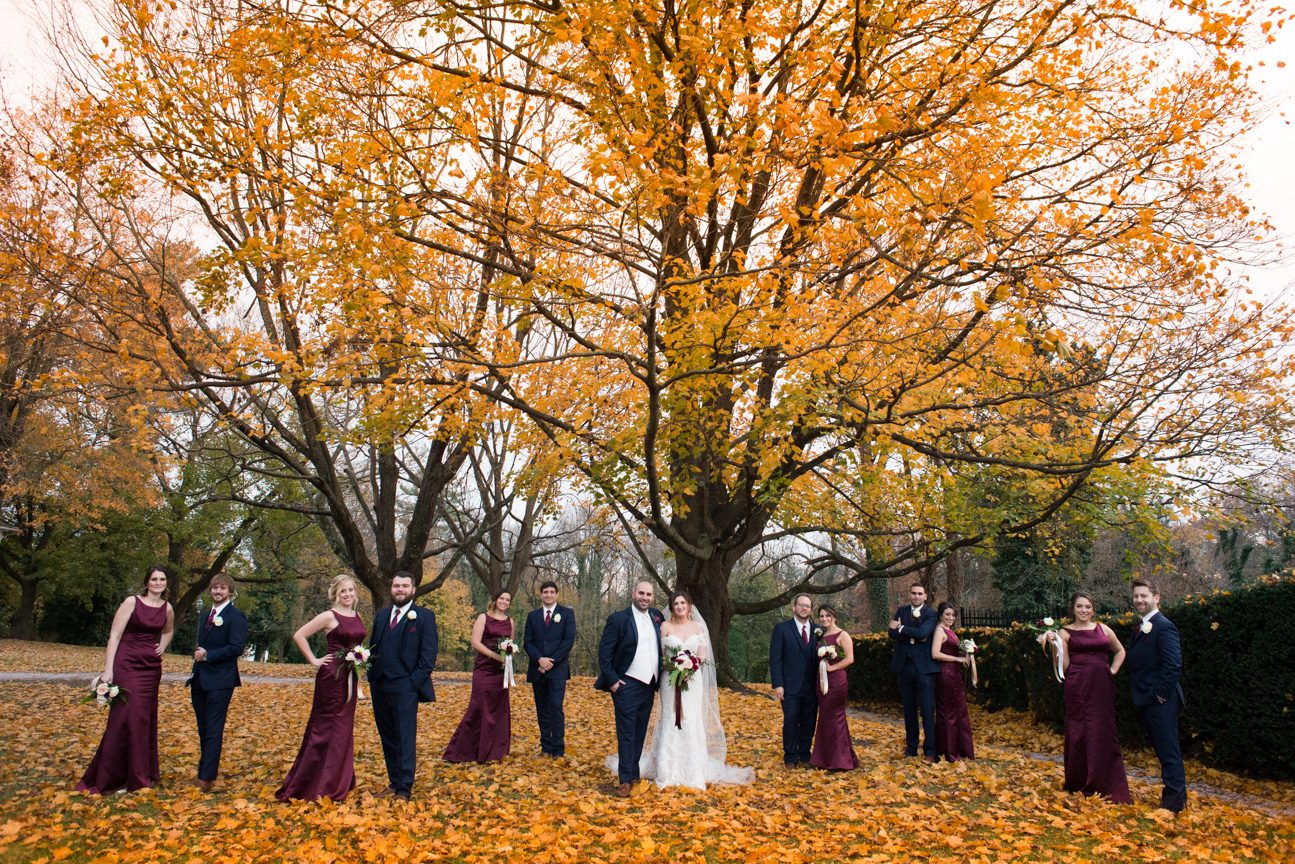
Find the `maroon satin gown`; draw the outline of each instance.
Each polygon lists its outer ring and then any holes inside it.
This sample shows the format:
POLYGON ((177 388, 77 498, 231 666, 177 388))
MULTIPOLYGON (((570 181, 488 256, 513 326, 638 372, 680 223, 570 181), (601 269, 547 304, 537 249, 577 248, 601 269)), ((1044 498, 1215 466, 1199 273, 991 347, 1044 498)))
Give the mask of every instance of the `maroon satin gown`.
MULTIPOLYGON (((455 731, 443 755, 444 760, 450 762, 488 762, 503 759, 510 751, 511 728, 509 690, 503 687, 504 673, 502 664, 478 652, 473 672, 470 700, 465 714, 455 731)), ((494 651, 500 639, 511 636, 512 628, 511 618, 497 619, 487 616, 481 643, 494 651)))
POLYGON ((1113 677, 1109 670, 1109 642, 1100 626, 1090 630, 1067 629, 1069 661, 1064 683, 1066 719, 1064 760, 1065 772, 1064 789, 1087 794, 1100 794, 1117 803, 1132 803, 1117 734, 1113 677))
MULTIPOLYGON (((311 711, 298 755, 276 795, 279 800, 299 799, 313 801, 323 796, 341 802, 356 785, 354 770, 354 719, 359 690, 357 676, 341 660, 335 660, 317 670, 311 711)), ((366 628, 360 617, 335 614, 339 625, 326 635, 326 651, 330 654, 351 649, 365 640, 366 628)))
MULTIPOLYGON (((940 669, 935 679, 936 713, 935 722, 937 755, 950 762, 975 758, 963 677, 964 664, 938 661, 940 669)), ((944 641, 940 647, 941 653, 951 656, 964 656, 955 633, 941 626, 940 630, 944 635, 944 641)))
POLYGON ((167 617, 168 603, 154 609, 136 597, 135 606, 123 632, 113 663, 113 683, 125 690, 124 702, 119 700, 109 708, 108 722, 98 749, 75 790, 102 794, 151 787, 160 779, 157 738, 158 695, 163 661, 156 651, 167 617))
MULTIPOLYGON (((828 693, 823 693, 819 680, 818 663, 814 666, 815 688, 819 708, 818 717, 809 764, 818 768, 836 770, 850 770, 859 767, 859 761, 853 749, 846 714, 846 702, 848 687, 848 673, 846 668, 828 672, 828 693)), ((818 644, 832 644, 841 645, 843 639, 849 638, 843 630, 831 637, 824 636, 818 644)))

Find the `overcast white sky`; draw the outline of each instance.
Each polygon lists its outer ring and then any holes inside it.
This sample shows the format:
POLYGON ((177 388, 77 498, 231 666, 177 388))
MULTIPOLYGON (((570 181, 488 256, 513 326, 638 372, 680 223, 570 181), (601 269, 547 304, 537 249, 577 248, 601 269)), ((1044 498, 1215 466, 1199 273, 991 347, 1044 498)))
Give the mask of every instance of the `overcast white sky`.
MULTIPOLYGON (((1295 159, 1295 34, 1295 26, 1278 34, 1276 43, 1256 52, 1252 59, 1255 70, 1251 78, 1271 107, 1271 114, 1247 140, 1242 158, 1250 178, 1249 199, 1256 209, 1268 215, 1284 241, 1284 250, 1295 246, 1295 159), (1287 61, 1284 69, 1275 65, 1280 61, 1287 61)), ((3 76, 5 94, 16 102, 27 92, 32 80, 40 80, 43 51, 28 12, 34 0, 0 0, 0 72, 3 76)), ((1288 251, 1277 266, 1251 272, 1252 283, 1262 296, 1272 296, 1295 284, 1295 255, 1288 251)))

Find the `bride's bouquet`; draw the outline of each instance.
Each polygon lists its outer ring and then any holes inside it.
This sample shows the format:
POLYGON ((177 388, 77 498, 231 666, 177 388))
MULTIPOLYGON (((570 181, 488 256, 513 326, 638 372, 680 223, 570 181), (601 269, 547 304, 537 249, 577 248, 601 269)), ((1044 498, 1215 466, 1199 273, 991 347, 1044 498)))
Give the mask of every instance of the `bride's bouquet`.
POLYGON ((688 649, 682 647, 682 642, 675 646, 665 646, 666 664, 671 683, 677 690, 686 690, 690 681, 701 670, 703 663, 700 657, 688 649))
POLYGON ((683 646, 683 642, 676 637, 670 636, 663 640, 663 651, 668 678, 674 688, 675 727, 682 728, 682 692, 688 689, 689 683, 701 669, 704 663, 700 656, 683 646))
POLYGON ((109 707, 116 702, 127 703, 125 696, 129 691, 115 684, 109 684, 102 681, 100 676, 96 676, 90 684, 90 692, 81 700, 80 704, 95 704, 99 706, 109 707))

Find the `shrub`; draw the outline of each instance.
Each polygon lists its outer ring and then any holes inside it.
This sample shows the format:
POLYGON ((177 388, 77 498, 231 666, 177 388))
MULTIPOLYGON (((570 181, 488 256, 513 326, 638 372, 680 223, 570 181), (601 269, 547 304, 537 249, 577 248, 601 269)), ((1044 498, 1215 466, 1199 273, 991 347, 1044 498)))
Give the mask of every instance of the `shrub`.
MULTIPOLYGON (((1179 722, 1184 749, 1210 766, 1279 779, 1295 779, 1295 639, 1285 632, 1288 622, 1295 621, 1295 578, 1270 578, 1245 589, 1189 597, 1161 610, 1178 628, 1182 638, 1185 705, 1179 722)), ((1059 731, 1064 728, 1064 692, 1051 673, 1049 659, 1026 627, 1019 625, 1005 629, 977 628, 958 632, 977 641, 980 686, 967 694, 991 712, 1009 708, 1031 712, 1037 720, 1059 731)), ((898 693, 890 664, 894 643, 883 633, 855 637, 856 662, 850 669, 850 697, 866 701, 898 702, 898 693)), ((1146 744, 1132 699, 1126 671, 1117 677, 1116 710, 1119 733, 1124 744, 1146 744)), ((1136 620, 1132 614, 1104 620, 1127 647, 1136 620)))

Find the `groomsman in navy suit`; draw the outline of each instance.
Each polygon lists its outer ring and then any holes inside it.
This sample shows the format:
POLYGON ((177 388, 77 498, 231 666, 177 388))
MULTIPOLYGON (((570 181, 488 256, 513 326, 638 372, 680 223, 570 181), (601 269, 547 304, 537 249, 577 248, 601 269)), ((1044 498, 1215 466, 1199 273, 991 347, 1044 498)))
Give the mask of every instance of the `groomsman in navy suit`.
POLYGON ((785 767, 790 768, 809 763, 818 710, 815 688, 818 638, 821 629, 811 623, 812 603, 810 595, 801 594, 793 600, 793 618, 782 622, 775 626, 771 635, 769 662, 773 691, 783 710, 783 726, 782 733, 785 767))
POLYGON ((657 689, 662 659, 660 628, 663 617, 659 611, 650 608, 655 594, 652 583, 644 581, 635 585, 631 606, 608 617, 599 644, 599 674, 594 687, 612 693, 618 746, 618 797, 631 797, 633 785, 640 781, 639 765, 657 689))
POLYGON ((1133 703, 1150 738, 1161 765, 1163 786, 1161 807, 1176 814, 1183 810, 1186 802, 1185 770, 1178 733, 1178 714, 1184 698, 1179 681, 1181 674, 1181 645, 1178 629, 1158 609, 1160 598, 1155 586, 1144 580, 1133 580, 1133 604, 1141 619, 1137 622, 1129 644, 1126 663, 1131 675, 1133 703))
POLYGON ((896 672, 905 718, 906 740, 905 756, 916 757, 918 748, 918 716, 920 711, 923 734, 922 747, 926 760, 930 762, 938 761, 935 737, 934 706, 934 678, 938 671, 938 662, 932 658, 930 640, 937 626, 937 614, 925 606, 926 590, 919 582, 909 587, 910 605, 900 607, 889 626, 888 633, 897 642, 890 669, 896 672))
POLYGON ((545 581, 540 588, 541 607, 530 612, 525 623, 523 646, 530 659, 526 678, 533 688, 542 754, 555 758, 563 757, 565 728, 564 701, 567 682, 570 676, 568 658, 577 637, 573 610, 558 604, 558 586, 553 581, 545 581))
POLYGON ((206 793, 211 790, 217 777, 228 710, 234 689, 241 685, 237 661, 246 649, 247 619, 243 612, 232 605, 230 598, 234 582, 226 573, 218 573, 210 580, 209 589, 213 605, 208 614, 199 621, 192 674, 188 682, 200 740, 200 757, 197 776, 193 784, 206 793))
POLYGON ((433 611, 413 604, 417 582, 408 571, 397 571, 393 576, 390 589, 391 605, 375 613, 370 645, 372 652, 368 677, 371 688, 371 700, 390 784, 377 797, 393 796, 409 801, 414 780, 417 750, 417 713, 419 703, 436 701, 431 675, 435 667, 438 650, 438 634, 433 611))

